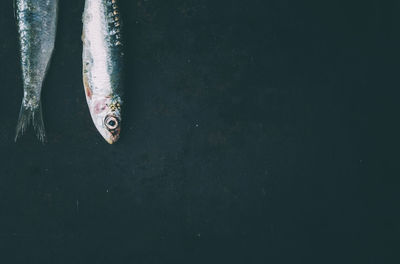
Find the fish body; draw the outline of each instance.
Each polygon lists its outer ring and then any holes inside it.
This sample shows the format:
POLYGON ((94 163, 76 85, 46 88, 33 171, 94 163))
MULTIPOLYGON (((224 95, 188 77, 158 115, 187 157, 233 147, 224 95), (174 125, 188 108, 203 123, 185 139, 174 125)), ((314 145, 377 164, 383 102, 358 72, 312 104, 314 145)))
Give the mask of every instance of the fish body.
POLYGON ((83 30, 82 34, 83 48, 82 60, 83 64, 83 81, 87 103, 91 114, 92 119, 97 129, 106 141, 111 144, 118 140, 120 132, 122 99, 122 79, 123 55, 121 33, 121 22, 118 8, 116 0, 86 0, 82 19, 83 23, 83 30))
POLYGON ((40 101, 42 86, 50 61, 54 47, 56 32, 58 0, 15 0, 15 14, 17 23, 21 62, 24 92, 17 127, 15 141, 23 133, 31 122, 32 122, 37 135, 41 141, 45 141, 45 130, 42 116, 41 99, 40 101))

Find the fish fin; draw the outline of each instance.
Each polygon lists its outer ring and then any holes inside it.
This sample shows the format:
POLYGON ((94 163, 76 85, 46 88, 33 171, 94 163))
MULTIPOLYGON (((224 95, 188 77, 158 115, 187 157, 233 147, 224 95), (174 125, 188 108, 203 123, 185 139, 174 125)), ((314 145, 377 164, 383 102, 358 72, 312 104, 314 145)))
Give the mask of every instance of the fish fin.
POLYGON ((42 107, 40 102, 38 107, 34 109, 26 108, 22 103, 21 107, 19 117, 17 124, 15 140, 16 142, 18 138, 23 135, 30 124, 32 121, 37 138, 43 143, 44 143, 46 138, 44 125, 42 113, 42 107))

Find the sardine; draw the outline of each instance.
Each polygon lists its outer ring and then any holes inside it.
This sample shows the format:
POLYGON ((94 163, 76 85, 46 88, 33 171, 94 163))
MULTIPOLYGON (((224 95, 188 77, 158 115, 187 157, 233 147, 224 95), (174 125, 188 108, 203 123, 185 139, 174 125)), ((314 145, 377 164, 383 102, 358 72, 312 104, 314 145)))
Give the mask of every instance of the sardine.
POLYGON ((54 47, 56 32, 58 0, 15 0, 15 13, 19 37, 22 73, 24 92, 16 132, 15 140, 24 133, 31 120, 37 136, 42 143, 45 139, 45 130, 42 115, 42 110, 40 97, 43 83, 50 61, 54 47))
POLYGON ((106 141, 111 144, 117 141, 119 137, 121 128, 122 86, 122 78, 123 56, 121 32, 121 21, 119 11, 117 4, 117 0, 86 0, 82 19, 83 23, 82 42, 83 40, 83 81, 87 103, 89 108, 92 119, 97 129, 106 141))

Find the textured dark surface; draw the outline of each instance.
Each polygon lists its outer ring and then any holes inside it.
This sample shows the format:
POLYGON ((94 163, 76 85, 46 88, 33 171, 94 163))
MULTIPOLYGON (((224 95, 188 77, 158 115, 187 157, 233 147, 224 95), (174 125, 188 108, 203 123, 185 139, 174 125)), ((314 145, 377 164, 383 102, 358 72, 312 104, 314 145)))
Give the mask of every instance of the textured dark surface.
POLYGON ((22 93, 19 63, 17 57, 17 39, 11 1, 2 1, 0 9, 0 80, 2 92, 0 139, 1 163, 0 174, 0 263, 388 263, 395 263, 399 235, 398 180, 394 171, 399 149, 390 136, 398 135, 398 111, 395 103, 399 97, 399 2, 390 1, 380 4, 369 1, 291 1, 124 0, 120 3, 124 20, 127 51, 126 108, 121 140, 115 145, 109 146, 94 129, 86 104, 81 79, 81 16, 84 1, 61 1, 56 49, 43 93, 44 116, 49 142, 42 146, 30 131, 16 145, 13 140, 22 93))

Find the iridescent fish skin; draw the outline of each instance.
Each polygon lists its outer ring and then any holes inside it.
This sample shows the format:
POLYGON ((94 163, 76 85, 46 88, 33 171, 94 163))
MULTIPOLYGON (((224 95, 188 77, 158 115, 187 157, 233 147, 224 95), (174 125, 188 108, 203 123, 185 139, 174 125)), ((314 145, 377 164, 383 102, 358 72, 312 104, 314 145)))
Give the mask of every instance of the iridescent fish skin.
POLYGON ((41 99, 40 101, 42 86, 50 61, 54 47, 56 32, 58 0, 15 0, 15 14, 17 22, 18 34, 20 46, 20 53, 24 92, 20 111, 15 140, 24 133, 31 121, 32 122, 38 138, 43 142, 45 139, 45 130, 42 116, 41 99))
POLYGON ((122 86, 122 71, 123 55, 121 33, 121 22, 118 8, 116 0, 86 0, 82 21, 83 25, 82 39, 83 43, 83 81, 87 102, 91 115, 93 121, 97 129, 106 141, 111 144, 117 141, 119 137, 121 128, 122 86))

